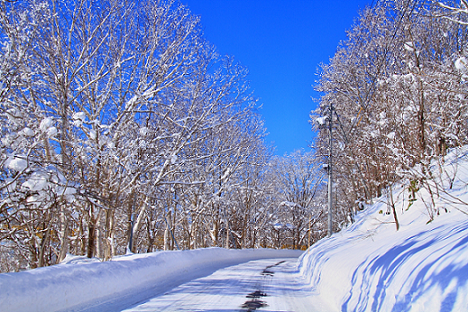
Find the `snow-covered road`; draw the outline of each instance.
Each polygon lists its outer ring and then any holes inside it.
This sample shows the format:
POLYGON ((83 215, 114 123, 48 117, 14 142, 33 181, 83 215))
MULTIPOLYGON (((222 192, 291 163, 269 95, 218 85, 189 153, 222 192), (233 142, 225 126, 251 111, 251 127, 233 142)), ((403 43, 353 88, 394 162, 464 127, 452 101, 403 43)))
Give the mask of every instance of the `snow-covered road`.
MULTIPOLYGON (((218 270, 250 261, 264 259, 273 259, 269 263, 277 263, 279 259, 292 257, 296 260, 303 252, 299 250, 243 249, 204 248, 204 249, 177 251, 162 251, 145 254, 131 254, 118 256, 109 261, 102 262, 97 259, 88 259, 84 257, 70 256, 62 264, 21 272, 0 274, 0 311, 29 311, 33 312, 52 311, 107 312, 121 311, 145 302, 154 297, 160 296, 179 286, 203 277, 209 276, 218 270)), ((236 278, 245 281, 249 278, 242 275, 244 271, 230 273, 226 285, 232 284, 236 278)), ((223 279, 223 273, 218 272, 216 276, 223 279)), ((247 295, 243 293, 239 297, 247 295)))
POLYGON ((252 261, 221 269, 208 276, 186 283, 148 301, 133 307, 125 311, 211 311, 260 311, 323 311, 316 297, 311 294, 310 286, 305 284, 298 273, 297 266, 297 258, 276 259, 276 258, 252 261))

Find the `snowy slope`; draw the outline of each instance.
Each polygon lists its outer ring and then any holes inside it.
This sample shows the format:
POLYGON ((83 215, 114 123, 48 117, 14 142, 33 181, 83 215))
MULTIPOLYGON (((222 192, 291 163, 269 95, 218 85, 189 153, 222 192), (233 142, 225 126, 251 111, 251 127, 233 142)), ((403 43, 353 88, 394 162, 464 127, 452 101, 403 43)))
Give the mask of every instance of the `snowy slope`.
POLYGON ((196 250, 161 252, 121 256, 107 262, 85 262, 77 260, 72 260, 65 264, 31 270, 25 272, 0 274, 0 311, 114 311, 124 309, 193 279, 208 275, 221 268, 257 259, 292 257, 298 257, 303 251, 262 249, 250 250, 228 250, 220 248, 209 248, 196 250))
MULTIPOLYGON (((468 172, 467 149, 460 149, 453 152, 446 159, 443 176, 448 193, 440 192, 440 198, 436 198, 436 207, 440 207, 440 215, 427 225, 429 218, 425 204, 430 203, 430 195, 422 188, 418 193, 418 200, 408 209, 408 192, 402 184, 393 192, 402 228, 397 232, 393 220, 393 216, 382 213, 387 211, 386 197, 381 198, 376 204, 367 208, 357 217, 358 221, 347 229, 319 242, 308 250, 301 258, 300 270, 312 288, 312 294, 327 302, 331 311, 468 311, 468 214, 468 205, 462 204, 460 200, 468 204, 468 172), (449 190, 448 177, 455 177, 453 185, 449 190)), ((434 175, 438 172, 434 165, 434 175)))

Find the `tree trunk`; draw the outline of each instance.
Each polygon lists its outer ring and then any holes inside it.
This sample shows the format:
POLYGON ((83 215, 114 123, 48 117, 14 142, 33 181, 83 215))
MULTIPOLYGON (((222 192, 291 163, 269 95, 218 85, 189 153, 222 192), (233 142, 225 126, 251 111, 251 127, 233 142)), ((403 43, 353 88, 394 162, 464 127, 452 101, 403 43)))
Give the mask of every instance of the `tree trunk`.
POLYGON ((171 211, 169 211, 166 217, 166 228, 164 234, 164 250, 170 250, 171 248, 170 242, 171 242, 170 228, 172 227, 171 224, 171 219, 172 221, 171 215, 171 211))
POLYGON ((197 249, 198 247, 198 227, 197 222, 193 222, 192 225, 192 244, 193 244, 191 249, 197 249))
MULTIPOLYGON (((39 254, 39 261, 38 266, 40 267, 44 267, 45 265, 45 260, 44 256, 45 254, 45 250, 47 246, 47 242, 49 238, 50 229, 47 229, 42 239, 39 254)), ((45 229, 45 225, 44 223, 44 227, 45 229)))
POLYGON ((393 190, 391 186, 390 185, 388 193, 389 191, 388 197, 390 205, 394 219, 396 226, 396 231, 398 231, 400 226, 399 223, 396 210, 395 205, 393 198, 393 190))
POLYGON ((107 210, 106 211, 105 232, 105 238, 104 242, 105 246, 104 255, 105 260, 107 260, 111 259, 114 255, 113 245, 114 219, 114 211, 111 209, 107 210))
POLYGON ((250 246, 252 246, 249 248, 255 248, 256 240, 256 236, 257 232, 255 228, 256 225, 255 224, 251 232, 251 242, 250 246))
POLYGON ((61 222, 60 237, 60 251, 58 261, 59 263, 62 262, 65 258, 68 251, 69 238, 68 227, 68 220, 65 209, 64 205, 61 205, 60 218, 61 222))
POLYGON ((81 215, 80 219, 79 228, 80 251, 80 255, 85 255, 86 253, 86 241, 84 231, 83 221, 83 217, 81 215))
POLYGON ((88 225, 88 239, 87 252, 87 256, 88 258, 92 258, 95 254, 95 242, 96 230, 95 221, 93 217, 90 217, 90 219, 88 225))
POLYGON ((154 237, 151 232, 151 223, 148 217, 147 220, 147 238, 148 242, 147 247, 147 252, 149 253, 153 251, 154 239, 154 237))
POLYGON ((101 241, 101 236, 100 223, 98 219, 95 229, 96 236, 95 240, 96 252, 95 254, 97 256, 95 257, 102 258, 102 253, 101 255, 102 250, 101 241))
POLYGON ((29 265, 31 269, 37 268, 37 252, 35 242, 35 240, 33 236, 29 241, 29 265))
POLYGON ((229 233, 230 231, 229 226, 229 222, 226 218, 226 237, 225 248, 228 249, 230 248, 230 243, 229 241, 230 237, 229 233))

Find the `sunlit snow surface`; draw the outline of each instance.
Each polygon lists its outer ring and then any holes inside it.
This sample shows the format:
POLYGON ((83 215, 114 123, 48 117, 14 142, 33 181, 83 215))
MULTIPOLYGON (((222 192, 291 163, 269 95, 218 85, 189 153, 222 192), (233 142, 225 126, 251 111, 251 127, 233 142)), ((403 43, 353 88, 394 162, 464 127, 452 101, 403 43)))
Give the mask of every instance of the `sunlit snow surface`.
MULTIPOLYGON (((435 203, 441 214, 428 224, 429 216, 425 205, 430 203, 430 197, 427 191, 423 189, 418 192, 418 200, 408 209, 408 191, 403 187, 394 188, 394 195, 401 225, 400 230, 396 232, 392 215, 385 214, 387 206, 385 197, 362 212, 352 226, 328 239, 324 239, 308 250, 301 260, 299 269, 313 288, 313 293, 328 303, 331 311, 468 311, 468 214, 468 205, 462 204, 460 200, 468 204, 468 172, 467 149, 460 149, 453 152, 446 157, 441 176, 447 189, 447 194, 439 190, 440 197, 435 197, 435 203), (448 177, 455 178, 451 190, 449 185, 448 177)), ((438 175, 441 171, 434 165, 434 175, 438 175)))
POLYGON ((161 311, 254 311, 252 304, 260 311, 468 311, 468 204, 468 175, 467 149, 457 149, 447 156, 441 171, 435 164, 433 168, 434 176, 442 181, 448 192, 439 191, 439 196, 434 199, 440 213, 430 224, 426 206, 431 200, 425 189, 418 191, 418 200, 408 209, 408 191, 401 185, 393 188, 401 229, 396 231, 392 215, 388 215, 385 195, 359 214, 355 223, 348 228, 315 244, 297 260, 298 251, 252 250, 227 250, 216 248, 188 251, 120 256, 108 262, 69 257, 66 264, 18 273, 0 274, 0 311, 161 311))
POLYGON ((222 268, 257 259, 293 257, 297 257, 303 252, 295 250, 250 249, 244 250, 228 250, 220 248, 208 248, 195 250, 160 252, 120 256, 115 258, 111 261, 103 262, 83 258, 69 257, 67 263, 18 273, 10 273, 0 274, 0 311, 120 311, 146 301, 177 286, 195 279, 209 275, 222 268))
POLYGON ((262 311, 314 311, 318 307, 317 302, 312 301, 309 292, 310 288, 300 276, 297 270, 297 258, 287 258, 285 259, 271 259, 254 261, 222 269, 209 276, 201 278, 180 286, 160 296, 155 297, 149 301, 126 310, 126 312, 175 311, 251 311, 257 310, 262 311))

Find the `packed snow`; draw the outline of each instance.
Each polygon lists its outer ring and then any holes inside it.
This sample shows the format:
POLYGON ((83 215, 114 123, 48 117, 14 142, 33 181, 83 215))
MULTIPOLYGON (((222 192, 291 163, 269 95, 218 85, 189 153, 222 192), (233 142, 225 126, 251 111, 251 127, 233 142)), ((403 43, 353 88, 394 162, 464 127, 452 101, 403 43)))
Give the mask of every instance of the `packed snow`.
POLYGON ((338 233, 317 243, 300 256, 300 251, 263 249, 255 250, 227 250, 219 248, 127 255, 105 262, 70 256, 60 265, 16 273, 0 274, 0 311, 117 311, 121 310, 138 311, 211 310, 248 310, 249 297, 258 300, 258 311, 379 311, 468 311, 468 148, 452 151, 445 159, 442 167, 433 166, 434 176, 440 177, 440 184, 445 186, 433 200, 439 214, 431 221, 427 206, 432 202, 429 193, 423 188, 418 191, 416 201, 410 203, 407 185, 403 183, 392 188, 401 228, 397 232, 392 214, 388 214, 387 195, 383 196, 357 215, 355 223, 338 233))
POLYGON ((209 276, 186 283, 148 301, 137 305, 124 311, 127 312, 158 311, 275 311, 329 311, 325 306, 321 305, 321 301, 310 295, 310 287, 297 271, 297 258, 267 259, 252 261, 222 269, 209 276))

